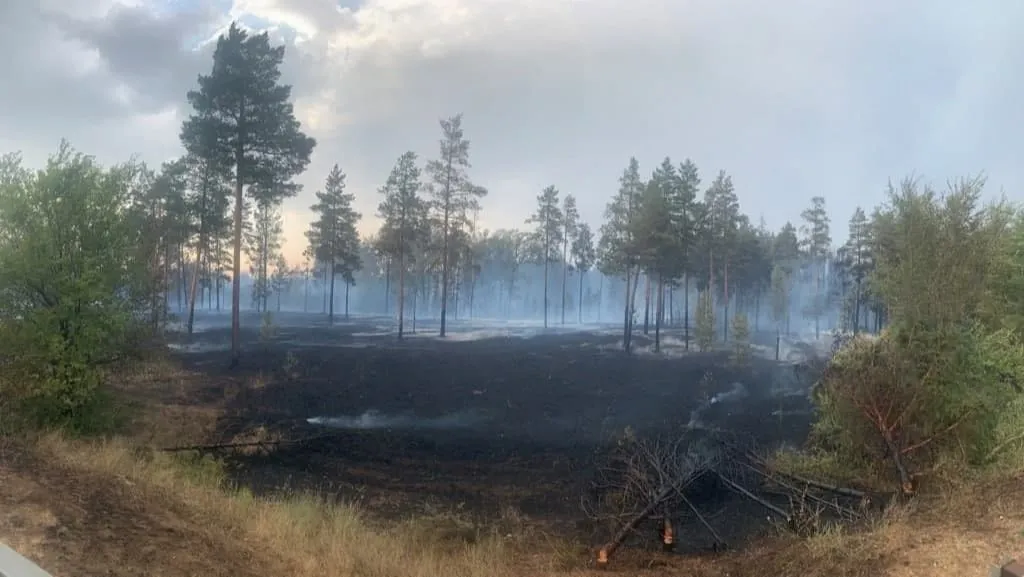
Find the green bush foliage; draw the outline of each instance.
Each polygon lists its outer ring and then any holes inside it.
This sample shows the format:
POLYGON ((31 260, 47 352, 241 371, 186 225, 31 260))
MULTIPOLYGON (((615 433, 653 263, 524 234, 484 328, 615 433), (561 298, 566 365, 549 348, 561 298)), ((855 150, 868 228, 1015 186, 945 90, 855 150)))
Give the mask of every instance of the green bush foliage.
POLYGON ((64 427, 73 432, 88 432, 106 421, 99 414, 111 407, 103 395, 103 367, 119 359, 138 338, 147 317, 151 260, 142 235, 147 226, 133 206, 146 171, 132 164, 102 170, 94 161, 63 144, 44 169, 34 174, 22 168, 18 156, 5 156, 0 164, 0 281, 0 348, 4 370, 0 371, 0 395, 4 396, 8 423, 16 419, 27 425, 64 427))

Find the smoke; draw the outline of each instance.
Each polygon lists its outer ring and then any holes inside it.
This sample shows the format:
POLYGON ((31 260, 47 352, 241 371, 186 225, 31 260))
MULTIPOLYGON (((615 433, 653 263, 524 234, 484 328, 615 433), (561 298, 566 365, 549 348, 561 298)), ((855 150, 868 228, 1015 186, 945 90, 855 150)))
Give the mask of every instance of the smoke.
POLYGON ((693 410, 686 428, 693 429, 707 428, 702 418, 703 414, 712 406, 721 403, 734 403, 744 399, 750 395, 747 389, 742 383, 735 382, 729 390, 715 395, 693 410))
POLYGON ((385 415, 376 410, 369 410, 357 416, 319 416, 308 418, 307 422, 312 425, 338 429, 357 430, 403 429, 410 430, 449 430, 470 428, 480 424, 486 420, 482 415, 471 411, 460 412, 433 418, 422 418, 409 415, 385 415))

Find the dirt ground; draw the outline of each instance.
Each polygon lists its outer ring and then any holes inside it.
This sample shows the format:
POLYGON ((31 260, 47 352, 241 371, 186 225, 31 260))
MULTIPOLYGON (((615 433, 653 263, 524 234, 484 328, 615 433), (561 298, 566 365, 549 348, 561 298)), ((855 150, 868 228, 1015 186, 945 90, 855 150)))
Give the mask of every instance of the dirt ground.
MULTIPOLYGON (((600 445, 627 427, 648 434, 672 432, 692 420, 693 411, 744 378, 745 394, 738 402, 720 402, 701 414, 706 425, 736 430, 768 447, 781 442, 799 443, 807 431, 808 416, 799 414, 806 400, 770 394, 779 375, 769 363, 758 363, 754 374, 735 374, 720 353, 682 355, 672 332, 663 357, 640 353, 629 358, 616 351, 614 328, 584 334, 554 330, 538 337, 532 329, 475 329, 455 323, 452 338, 444 342, 419 334, 399 344, 375 318, 328 327, 310 316, 281 316, 272 335, 260 335, 257 320, 248 317, 242 368, 227 371, 229 331, 209 327, 178 343, 170 361, 118 376, 114 383, 131 405, 130 444, 150 449, 184 445, 321 436, 317 441, 234 455, 229 459, 230 475, 239 483, 267 496, 315 489, 327 498, 360 504, 382 523, 446 510, 498 526, 515 518, 509 533, 573 542, 564 568, 553 571, 547 559, 534 568, 453 569, 452 575, 515 575, 584 574, 587 547, 608 536, 584 519, 579 504, 600 445), (388 428, 337 429, 308 424, 310 417, 350 417, 365 426, 373 422, 367 411, 395 419, 388 428)), ((130 460, 114 468, 64 445, 62 458, 23 443, 0 445, 0 539, 58 576, 309 574, 266 545, 281 537, 261 513, 262 533, 210 510, 212 501, 190 502, 178 493, 144 488, 130 460)), ((654 535, 617 555, 614 571, 623 575, 756 575, 768 567, 777 575, 983 575, 989 565, 1009 559, 1024 545, 1024 503, 1018 481, 966 495, 961 511, 986 514, 950 516, 927 510, 893 520, 863 536, 826 535, 804 542, 772 533, 761 512, 715 490, 701 503, 736 552, 710 556, 706 532, 690 523, 679 528, 684 557, 637 550, 655 544, 654 535)), ((391 575, 363 564, 337 575, 391 575)))
POLYGON ((142 491, 129 481, 50 463, 21 447, 7 444, 0 452, 0 540, 57 577, 88 576, 133 577, 252 576, 272 574, 276 565, 261 553, 245 546, 244 541, 211 525, 174 500, 155 497, 151 491, 142 491))

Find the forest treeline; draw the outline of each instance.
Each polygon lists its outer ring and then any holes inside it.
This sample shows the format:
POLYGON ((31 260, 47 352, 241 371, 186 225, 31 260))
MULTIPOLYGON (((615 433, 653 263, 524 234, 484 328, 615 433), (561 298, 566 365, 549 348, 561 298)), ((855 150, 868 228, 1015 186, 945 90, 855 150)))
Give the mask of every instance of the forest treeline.
POLYGON ((378 190, 381 229, 370 239, 357 235, 358 214, 340 166, 333 167, 316 195, 305 263, 286 263, 281 255, 281 202, 299 191, 293 179, 305 170, 316 145, 293 115, 290 87, 279 82, 284 48, 272 46, 266 34, 250 34, 233 25, 218 41, 211 69, 187 95, 193 109, 179 132, 185 155, 154 170, 136 161, 105 168, 65 143, 41 170, 28 170, 15 153, 0 159, 0 415, 85 429, 103 404, 102 367, 124 358, 144 339, 163 330, 175 294, 191 330, 196 302, 220 303, 222 288, 231 287, 233 358, 238 363, 242 254, 249 255, 253 302, 263 311, 300 279, 315 279, 330 295, 324 307, 334 317, 335 290, 369 282, 385 282, 385 307, 393 296, 401 336, 407 311, 440 318, 443 336, 448 314, 473 305, 476 292, 484 289, 510 313, 527 269, 543 275, 539 304, 518 311, 539 312, 546 322, 583 322, 595 275, 612 280, 627 351, 636 322, 658 334, 663 324, 678 326, 687 338, 693 325, 700 349, 729 338, 729 329, 768 318, 777 332, 788 332, 795 319, 848 334, 876 332, 873 338, 855 338, 835 356, 817 390, 819 445, 853 463, 891 463, 909 488, 923 464, 956 453, 960 462, 987 463, 1021 444, 1020 402, 1024 369, 1020 337, 1024 306, 1024 225, 1019 208, 1004 202, 983 204, 981 179, 958 180, 942 195, 916 179, 889 186, 886 203, 869 211, 859 209, 849 218, 847 242, 835 248, 824 197, 813 197, 797 221, 774 231, 742 214, 731 176, 720 170, 706 182, 693 161, 664 159, 648 173, 630 158, 596 228, 580 219, 574 196, 551 186, 537 193, 536 209, 521 230, 481 231, 475 224, 487 188, 471 179, 470 146, 459 114, 443 120, 437 156, 423 162, 413 151, 400 154, 378 190))

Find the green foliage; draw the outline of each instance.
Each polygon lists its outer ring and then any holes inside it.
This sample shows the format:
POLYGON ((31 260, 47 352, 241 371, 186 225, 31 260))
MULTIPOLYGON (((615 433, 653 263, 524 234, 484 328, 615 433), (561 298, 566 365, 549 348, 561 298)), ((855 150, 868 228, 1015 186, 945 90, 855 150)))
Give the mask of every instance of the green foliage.
POLYGON ((890 186, 888 203, 875 212, 869 227, 856 216, 850 228, 870 229, 870 260, 863 254, 858 263, 872 294, 888 310, 890 326, 879 338, 857 337, 832 359, 814 394, 820 417, 814 428, 814 444, 865 472, 905 469, 911 476, 942 464, 965 468, 989 466, 1008 459, 1018 461, 1024 446, 1024 348, 1015 318, 1024 268, 1024 254, 1016 249, 1021 229, 1013 224, 1013 211, 1003 204, 980 206, 981 180, 956 181, 944 196, 913 180, 905 180, 898 189, 890 186))
POLYGON ((639 251, 635 239, 637 216, 644 185, 639 173, 639 161, 635 158, 631 158, 629 164, 620 178, 620 187, 617 193, 607 205, 605 211, 605 222, 601 225, 598 249, 600 270, 605 274, 624 277, 631 273, 637 264, 639 251))
POLYGON ((695 331, 695 335, 699 349, 701 352, 710 350, 714 342, 715 336, 715 315, 714 306, 710 291, 702 291, 699 296, 697 306, 697 315, 695 331))
POLYGON ((269 298, 274 291, 271 267, 281 255, 283 226, 283 222, 279 208, 269 201, 262 200, 256 203, 256 209, 253 213, 251 224, 245 236, 246 243, 245 247, 250 261, 250 273, 254 281, 251 298, 259 311, 267 311, 269 298))
POLYGON ((733 316, 731 326, 732 360, 735 365, 741 367, 745 367, 749 365, 752 352, 750 341, 750 330, 747 316, 743 313, 738 313, 733 316))
POLYGON ((363 262, 359 249, 360 243, 356 226, 362 215, 353 209, 354 194, 346 190, 345 174, 336 163, 326 179, 324 190, 316 192, 317 202, 311 208, 316 217, 306 234, 310 251, 318 262, 323 263, 327 268, 331 289, 330 310, 329 315, 333 318, 333 288, 336 277, 340 275, 349 283, 354 282, 354 273, 362 268, 363 262))
MULTIPOLYGON (((188 91, 187 98, 194 111, 182 125, 180 139, 189 156, 195 159, 203 159, 212 172, 234 172, 234 207, 232 277, 235 287, 240 283, 243 227, 244 194, 263 206, 275 206, 284 198, 294 195, 300 187, 291 180, 303 171, 309 163, 316 141, 302 132, 291 102, 291 86, 280 83, 284 46, 271 46, 268 33, 250 34, 233 22, 228 31, 218 38, 210 74, 198 76, 198 90, 188 91)), ((236 297, 232 298, 233 322, 237 322, 240 303, 236 297)), ((240 352, 240 344, 233 335, 232 348, 235 362, 240 352)))
POLYGON ((915 469, 923 469, 941 461, 949 462, 964 458, 969 465, 987 465, 1019 432, 1024 404, 1017 383, 1024 382, 1024 348, 1010 331, 987 332, 979 325, 944 330, 904 329, 891 331, 877 339, 857 338, 835 356, 814 395, 821 417, 813 429, 817 444, 857 463, 885 462, 890 453, 883 441, 887 434, 915 469))
POLYGON ((91 432, 107 422, 101 367, 122 357, 135 340, 147 315, 150 276, 148 255, 140 252, 139 246, 146 246, 133 206, 135 187, 144 168, 131 164, 105 169, 64 143, 42 171, 32 175, 13 157, 6 157, 0 168, 0 302, 0 360, 4 369, 0 376, 0 396, 13 403, 5 408, 18 410, 26 425, 59 426, 77 433, 91 432))

